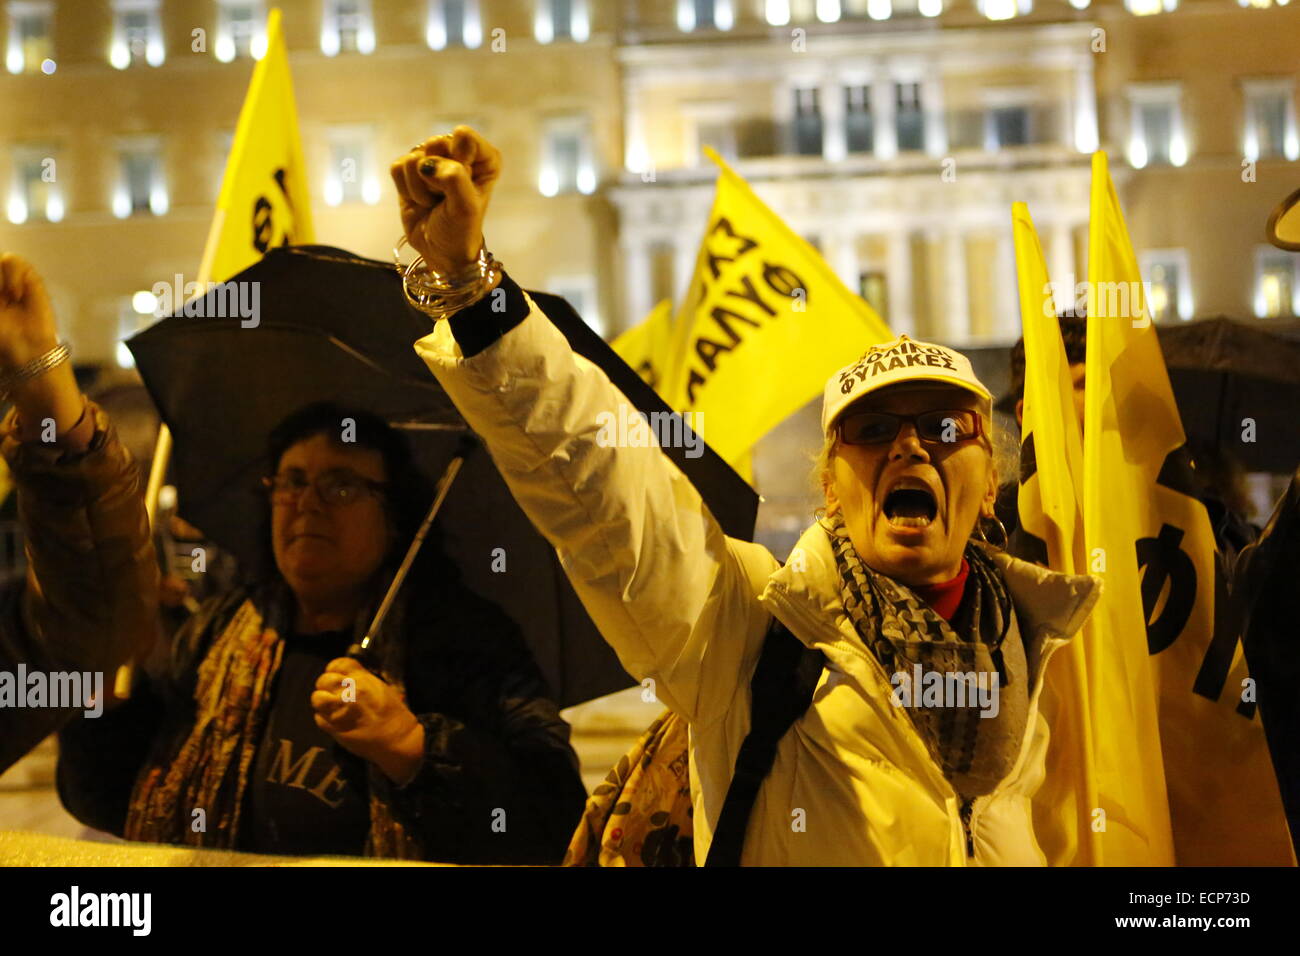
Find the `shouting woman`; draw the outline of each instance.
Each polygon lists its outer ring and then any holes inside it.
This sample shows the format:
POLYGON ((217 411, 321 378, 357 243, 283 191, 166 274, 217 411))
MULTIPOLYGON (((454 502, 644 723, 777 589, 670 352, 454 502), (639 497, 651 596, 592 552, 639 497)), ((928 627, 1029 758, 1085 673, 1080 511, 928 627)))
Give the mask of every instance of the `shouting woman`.
POLYGON ((392 164, 406 237, 420 256, 405 279, 410 299, 439 322, 414 347, 489 448, 521 506, 553 545, 588 610, 630 674, 653 680, 658 696, 690 726, 695 860, 704 863, 719 832, 737 831, 733 859, 749 865, 1036 865, 1045 862, 1033 830, 1030 798, 1043 780, 1047 730, 1036 706, 1047 660, 1080 627, 1096 597, 1092 579, 1055 574, 1012 558, 984 541, 998 487, 992 457, 990 396, 963 355, 942 346, 901 339, 874 347, 827 383, 822 418, 825 444, 818 467, 826 514, 808 529, 784 566, 761 546, 727 537, 679 470, 655 447, 610 447, 597 439, 599 420, 627 402, 599 369, 580 356, 483 248, 482 219, 500 170, 500 153, 473 131, 463 127, 427 141, 392 164), (775 665, 765 665, 774 630, 792 634, 800 654, 816 661, 808 700, 762 762, 745 743, 771 716, 750 705, 775 665), (738 828, 728 795, 757 778, 752 807, 738 828))

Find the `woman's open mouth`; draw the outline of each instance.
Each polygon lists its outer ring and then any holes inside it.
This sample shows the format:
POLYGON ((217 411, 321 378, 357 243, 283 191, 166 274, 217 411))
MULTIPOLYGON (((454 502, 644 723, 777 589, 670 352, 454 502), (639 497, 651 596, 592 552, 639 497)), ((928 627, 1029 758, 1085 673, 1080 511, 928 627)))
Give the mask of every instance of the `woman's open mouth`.
POLYGON ((933 492, 919 479, 903 478, 892 487, 885 497, 882 510, 891 526, 901 529, 924 529, 934 521, 937 515, 937 504, 933 492))

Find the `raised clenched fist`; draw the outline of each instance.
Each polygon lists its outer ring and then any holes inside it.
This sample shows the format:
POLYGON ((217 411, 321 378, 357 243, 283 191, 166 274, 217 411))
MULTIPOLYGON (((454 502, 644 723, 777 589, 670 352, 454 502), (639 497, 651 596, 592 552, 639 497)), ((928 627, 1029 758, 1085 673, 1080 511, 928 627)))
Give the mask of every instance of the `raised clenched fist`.
POLYGON ((483 243, 482 223, 491 194, 500 173, 500 152, 476 132, 467 126, 458 126, 451 133, 429 139, 394 162, 390 170, 398 192, 402 222, 407 240, 433 270, 443 274, 460 275, 474 262, 483 243))
POLYGON ((56 325, 50 302, 40 277, 26 260, 12 253, 0 254, 0 371, 16 368, 54 348, 58 343, 56 325))

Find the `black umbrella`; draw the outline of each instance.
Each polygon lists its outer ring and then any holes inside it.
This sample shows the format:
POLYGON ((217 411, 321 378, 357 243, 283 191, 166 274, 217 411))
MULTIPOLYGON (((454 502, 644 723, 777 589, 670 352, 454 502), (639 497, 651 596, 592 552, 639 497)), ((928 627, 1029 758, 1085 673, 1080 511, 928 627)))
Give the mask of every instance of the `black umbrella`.
POLYGON ((1187 437, 1232 454, 1249 471, 1290 473, 1300 461, 1300 422, 1295 411, 1300 405, 1300 346, 1296 327, 1258 320, 1243 322, 1221 317, 1156 327, 1187 437))
MULTIPOLYGON (((229 281, 250 290, 258 282, 260 309, 256 324, 239 316, 211 317, 230 297, 217 288, 204 295, 201 315, 177 313, 140 332, 128 342, 146 386, 175 438, 172 465, 181 515, 254 570, 263 558, 256 518, 265 501, 258 497, 258 479, 268 471, 263 448, 270 429, 287 414, 309 403, 325 399, 369 409, 407 431, 418 461, 430 478, 441 474, 462 442, 467 426, 411 345, 430 331, 430 319, 407 305, 394 266, 320 246, 279 248, 229 281)), ((487 453, 479 446, 470 451, 437 519, 447 551, 472 589, 497 603, 518 622, 561 707, 628 687, 632 681, 598 633, 563 574, 554 551, 518 508, 487 453)), ((696 488, 728 535, 751 539, 758 505, 757 494, 710 449, 691 459, 685 447, 664 448, 696 488)), ((529 292, 576 351, 602 368, 635 408, 644 413, 671 412, 663 402, 560 297, 529 292)))
MULTIPOLYGON (((1222 317, 1155 326, 1185 432, 1190 442, 1230 452, 1248 470, 1288 474, 1300 463, 1300 421, 1291 410, 1300 405, 1300 325, 1261 320, 1241 322, 1222 317)), ((996 381, 1010 363, 1005 349, 973 349, 968 351, 981 374, 990 373, 986 381, 996 381)), ((995 409, 1013 415, 1017 394, 1009 389, 995 404, 995 409)))

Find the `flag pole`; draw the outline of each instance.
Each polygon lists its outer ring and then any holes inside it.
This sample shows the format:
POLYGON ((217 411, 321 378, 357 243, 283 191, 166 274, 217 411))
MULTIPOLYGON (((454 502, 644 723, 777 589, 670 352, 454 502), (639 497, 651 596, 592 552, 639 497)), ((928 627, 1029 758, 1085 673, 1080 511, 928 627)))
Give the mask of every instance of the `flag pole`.
MULTIPOLYGON (((157 505, 169 466, 173 448, 172 434, 166 422, 160 422, 145 495, 146 512, 151 538, 156 533, 157 505)), ((196 298, 204 296, 207 289, 217 245, 224 227, 225 210, 217 208, 200 265, 196 298)), ((125 700, 131 697, 134 680, 135 659, 121 665, 115 674, 113 694, 117 699, 125 700)))

